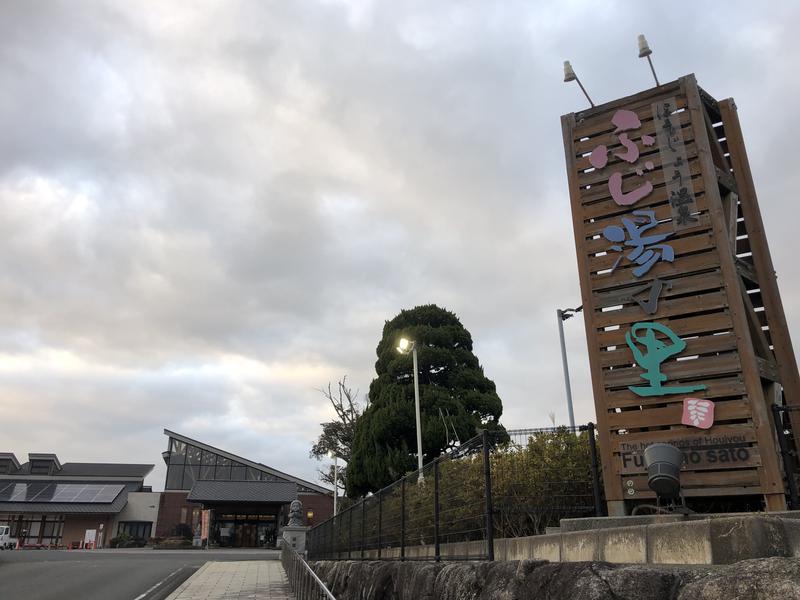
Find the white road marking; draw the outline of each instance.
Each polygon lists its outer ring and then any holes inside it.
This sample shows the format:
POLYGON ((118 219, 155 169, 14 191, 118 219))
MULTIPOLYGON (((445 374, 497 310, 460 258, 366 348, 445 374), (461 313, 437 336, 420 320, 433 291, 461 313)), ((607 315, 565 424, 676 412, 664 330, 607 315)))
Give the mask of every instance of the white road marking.
POLYGON ((150 588, 143 593, 133 599, 135 600, 141 600, 145 598, 149 594, 163 584, 169 579, 185 567, 180 567, 174 571, 158 582, 150 588))

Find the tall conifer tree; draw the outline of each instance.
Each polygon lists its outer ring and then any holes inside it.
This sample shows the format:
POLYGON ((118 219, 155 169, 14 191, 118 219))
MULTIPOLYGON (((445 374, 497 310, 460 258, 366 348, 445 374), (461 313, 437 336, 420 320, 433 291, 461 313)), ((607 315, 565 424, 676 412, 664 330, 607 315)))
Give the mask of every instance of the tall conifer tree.
POLYGON ((356 423, 353 450, 348 470, 347 495, 352 498, 380 489, 416 468, 416 435, 412 356, 399 353, 396 348, 400 339, 404 337, 415 342, 418 355, 423 455, 424 462, 430 461, 459 440, 464 441, 474 436, 481 428, 502 429, 499 420, 502 413, 502 404, 493 382, 485 376, 477 358, 472 351, 472 337, 454 313, 431 304, 403 311, 384 325, 382 337, 377 347, 376 377, 369 387, 369 406, 356 423))

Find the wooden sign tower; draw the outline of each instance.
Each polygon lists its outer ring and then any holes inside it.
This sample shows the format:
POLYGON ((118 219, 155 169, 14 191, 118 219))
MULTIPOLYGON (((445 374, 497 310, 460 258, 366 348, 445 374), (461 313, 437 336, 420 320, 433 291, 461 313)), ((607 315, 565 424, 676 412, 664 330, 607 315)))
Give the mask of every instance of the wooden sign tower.
MULTIPOLYGON (((681 480, 685 497, 762 496, 768 510, 785 509, 784 484, 770 408, 771 403, 800 404, 800 381, 734 102, 730 99, 718 102, 698 87, 693 74, 673 82, 561 118, 606 496, 610 514, 625 514, 634 504, 652 500, 641 453, 649 443, 666 442, 678 446, 685 454, 681 480)), ((792 413, 794 431, 800 433, 800 410, 792 413)))

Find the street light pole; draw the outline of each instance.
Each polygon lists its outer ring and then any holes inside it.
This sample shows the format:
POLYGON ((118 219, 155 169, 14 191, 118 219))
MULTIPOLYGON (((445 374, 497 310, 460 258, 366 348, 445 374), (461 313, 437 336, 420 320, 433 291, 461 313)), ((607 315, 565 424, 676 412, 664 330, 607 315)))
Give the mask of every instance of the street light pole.
POLYGON ((568 413, 570 426, 574 432, 575 426, 574 413, 568 363, 563 325, 564 321, 583 309, 579 307, 576 309, 564 309, 566 310, 557 309, 557 317, 559 329, 560 343, 562 359, 563 374, 564 374, 568 413))
POLYGON ((413 343, 412 350, 412 356, 413 368, 415 401, 416 423, 417 448, 418 458, 418 467, 420 479, 422 477, 423 461, 422 451, 421 428, 420 399, 419 393, 418 370, 418 365, 416 345, 413 343))
POLYGON ((400 352, 407 355, 410 351, 412 355, 413 371, 413 377, 415 401, 416 435, 417 439, 418 471, 418 480, 422 481, 423 477, 422 471, 423 467, 422 436, 421 435, 421 423, 420 400, 418 374, 418 363, 416 343, 405 338, 401 338, 396 349, 400 352))

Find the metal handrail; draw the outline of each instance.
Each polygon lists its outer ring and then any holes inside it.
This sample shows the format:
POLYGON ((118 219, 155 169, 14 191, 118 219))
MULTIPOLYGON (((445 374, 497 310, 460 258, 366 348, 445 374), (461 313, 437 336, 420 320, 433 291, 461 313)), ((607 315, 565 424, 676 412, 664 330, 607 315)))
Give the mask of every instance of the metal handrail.
POLYGON ((326 600, 337 600, 304 559, 285 539, 282 545, 281 560, 293 592, 298 600, 309 600, 313 599, 326 600))

